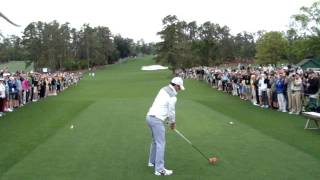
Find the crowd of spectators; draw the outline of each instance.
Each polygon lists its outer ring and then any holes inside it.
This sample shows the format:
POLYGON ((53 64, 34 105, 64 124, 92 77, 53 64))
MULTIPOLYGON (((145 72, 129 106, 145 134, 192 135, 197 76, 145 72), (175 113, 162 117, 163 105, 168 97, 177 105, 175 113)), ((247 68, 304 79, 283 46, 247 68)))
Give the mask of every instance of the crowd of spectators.
POLYGON ((76 85, 82 76, 82 72, 59 72, 53 73, 23 72, 9 73, 6 69, 0 71, 0 118, 7 112, 11 112, 15 109, 23 106, 29 103, 38 101, 46 97, 51 96, 56 96, 60 92, 73 85, 76 85))
POLYGON ((231 69, 233 68, 205 67, 196 67, 189 69, 178 70, 177 74, 185 78, 195 79, 205 81, 212 87, 235 96, 239 96, 243 100, 251 101, 253 105, 263 108, 276 109, 279 111, 299 115, 303 111, 314 111, 319 112, 320 108, 318 108, 319 92, 320 85, 319 80, 319 75, 317 72, 309 70, 305 71, 299 67, 285 66, 277 68, 270 65, 269 66, 255 67, 242 67, 231 69))

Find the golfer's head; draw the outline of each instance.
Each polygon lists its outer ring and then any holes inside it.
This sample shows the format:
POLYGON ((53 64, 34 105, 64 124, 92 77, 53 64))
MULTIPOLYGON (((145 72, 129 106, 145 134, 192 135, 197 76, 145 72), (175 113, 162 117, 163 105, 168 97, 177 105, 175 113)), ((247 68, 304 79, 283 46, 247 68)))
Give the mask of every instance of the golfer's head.
POLYGON ((183 85, 183 79, 180 77, 174 77, 171 81, 171 85, 174 86, 177 91, 181 90, 185 90, 185 87, 183 85))

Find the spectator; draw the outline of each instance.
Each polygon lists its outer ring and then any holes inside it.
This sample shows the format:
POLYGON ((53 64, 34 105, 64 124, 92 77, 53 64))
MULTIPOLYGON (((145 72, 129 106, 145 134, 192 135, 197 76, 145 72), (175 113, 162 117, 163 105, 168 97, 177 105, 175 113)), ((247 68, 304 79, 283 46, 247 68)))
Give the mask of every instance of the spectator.
POLYGON ((9 87, 8 82, 9 80, 8 75, 4 75, 5 92, 5 111, 7 112, 11 112, 14 110, 10 108, 9 103, 9 98, 10 100, 9 95, 9 87))
POLYGON ((260 105, 261 100, 260 99, 260 94, 258 94, 262 92, 259 92, 259 83, 260 75, 259 77, 257 73, 256 78, 254 82, 254 85, 256 93, 255 92, 256 95, 257 105, 260 105))
POLYGON ((276 89, 278 102, 279 108, 278 110, 283 112, 287 112, 286 109, 286 101, 284 96, 285 88, 285 76, 284 72, 280 72, 276 81, 276 89))
POLYGON ((267 74, 263 73, 262 72, 261 77, 259 80, 259 85, 258 83, 259 89, 260 103, 261 107, 266 108, 268 108, 268 98, 267 94, 268 80, 266 79, 266 75, 267 74))
POLYGON ((52 93, 53 95, 57 95, 57 82, 55 77, 53 77, 51 82, 52 88, 52 93))
POLYGON ((23 102, 22 98, 23 100, 22 91, 22 83, 21 78, 22 77, 18 76, 16 78, 17 94, 17 98, 18 98, 17 102, 17 106, 19 106, 19 107, 23 105, 22 100, 23 102))
POLYGON ((271 87, 271 97, 272 95, 271 99, 272 105, 271 104, 272 108, 277 109, 279 108, 278 103, 277 97, 276 86, 276 78, 274 74, 272 74, 271 77, 270 81, 271 87))
MULTIPOLYGON (((254 68, 249 67, 245 70, 243 69, 233 69, 229 67, 221 69, 217 67, 199 67, 183 70, 183 77, 202 80, 203 79, 214 88, 218 88, 218 90, 222 90, 235 96, 240 96, 241 99, 250 99, 254 105, 260 105, 265 108, 269 107, 276 108, 280 111, 285 112, 289 112, 291 114, 300 114, 305 109, 309 111, 315 111, 318 104, 319 93, 318 91, 320 87, 319 76, 313 72, 308 73, 303 71, 301 68, 293 68, 290 66, 281 68, 277 68, 261 66, 262 67, 254 68), (204 73, 203 78, 197 76, 203 71, 204 73), (306 101, 308 105, 304 108, 303 104, 305 104, 306 101), (306 95, 310 101, 305 100, 306 95)), ((67 83, 64 76, 61 83, 67 83)))
POLYGON ((4 70, 0 72, 0 116, 2 116, 4 112, 12 112, 14 108, 18 108, 31 101, 37 101, 39 97, 43 98, 47 96, 47 89, 49 89, 48 83, 48 76, 51 78, 56 77, 59 81, 60 86, 59 88, 61 91, 68 87, 77 83, 81 78, 82 73, 57 73, 50 75, 38 73, 34 73, 26 74, 18 71, 14 74, 11 74, 4 70))
POLYGON ((247 100, 251 100, 251 92, 250 77, 250 72, 246 72, 243 77, 245 86, 245 99, 247 100))
POLYGON ((226 70, 223 74, 222 79, 222 90, 225 92, 227 92, 227 84, 229 80, 228 74, 226 70))
POLYGON ((287 89, 286 87, 287 92, 286 94, 287 96, 286 95, 287 102, 287 108, 289 112, 292 112, 292 89, 293 85, 294 77, 295 76, 293 72, 289 72, 291 73, 287 72, 289 73, 287 77, 286 78, 287 89))
POLYGON ((30 88, 30 84, 28 79, 26 78, 24 78, 26 79, 22 78, 23 80, 22 81, 23 97, 23 104, 25 104, 29 102, 30 88))
POLYGON ((16 82, 13 76, 11 76, 8 81, 9 95, 9 109, 12 110, 16 107, 17 93, 17 89, 16 82))
POLYGON ((309 78, 307 84, 307 93, 309 97, 309 102, 307 106, 307 110, 311 111, 315 111, 318 105, 318 100, 319 84, 319 80, 316 73, 315 72, 311 72, 309 76, 309 78))
POLYGON ((251 75, 251 79, 250 82, 251 86, 252 100, 253 105, 258 105, 257 102, 256 87, 255 83, 256 81, 256 75, 252 74, 254 75, 251 75))
POLYGON ((5 106, 5 89, 4 78, 1 77, 0 80, 0 116, 1 118, 4 114, 5 106))
POLYGON ((292 114, 296 114, 299 115, 301 112, 301 105, 302 107, 301 100, 302 82, 302 81, 299 74, 294 74, 296 75, 292 75, 293 79, 292 81, 291 90, 292 107, 290 112, 288 113, 292 114))
POLYGON ((268 97, 269 107, 273 107, 273 98, 274 88, 275 80, 273 72, 269 74, 268 77, 268 79, 269 83, 268 81, 267 93, 268 97))
POLYGON ((39 98, 41 99, 45 97, 46 91, 46 80, 45 82, 44 78, 41 78, 40 82, 38 83, 40 83, 39 86, 39 98))

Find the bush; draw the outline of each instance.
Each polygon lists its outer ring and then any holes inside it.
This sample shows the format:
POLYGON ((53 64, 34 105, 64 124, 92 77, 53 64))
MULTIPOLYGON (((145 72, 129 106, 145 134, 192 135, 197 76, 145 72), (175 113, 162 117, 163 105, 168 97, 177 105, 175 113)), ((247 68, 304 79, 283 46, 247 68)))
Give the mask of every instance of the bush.
POLYGON ((65 61, 63 65, 64 69, 68 71, 79 70, 79 65, 78 61, 77 61, 73 59, 68 59, 70 60, 65 61))
POLYGON ((88 68, 88 64, 87 60, 82 59, 78 61, 79 63, 79 68, 82 69, 87 69, 88 68))

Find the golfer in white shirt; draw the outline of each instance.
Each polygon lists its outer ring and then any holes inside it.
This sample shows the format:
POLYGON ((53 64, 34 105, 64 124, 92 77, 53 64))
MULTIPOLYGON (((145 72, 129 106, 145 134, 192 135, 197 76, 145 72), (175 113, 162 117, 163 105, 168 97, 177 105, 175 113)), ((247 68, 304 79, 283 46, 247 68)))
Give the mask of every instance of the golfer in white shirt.
POLYGON ((164 123, 168 123, 173 131, 176 127, 175 114, 175 105, 177 100, 176 96, 178 91, 185 89, 183 85, 183 80, 179 77, 174 77, 169 85, 164 87, 160 90, 147 114, 146 120, 148 125, 150 128, 152 135, 152 140, 150 150, 148 167, 155 167, 155 175, 171 175, 174 171, 165 169, 164 163, 165 145, 165 128, 164 123))

